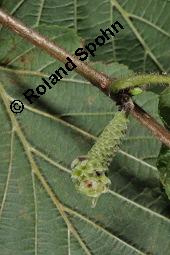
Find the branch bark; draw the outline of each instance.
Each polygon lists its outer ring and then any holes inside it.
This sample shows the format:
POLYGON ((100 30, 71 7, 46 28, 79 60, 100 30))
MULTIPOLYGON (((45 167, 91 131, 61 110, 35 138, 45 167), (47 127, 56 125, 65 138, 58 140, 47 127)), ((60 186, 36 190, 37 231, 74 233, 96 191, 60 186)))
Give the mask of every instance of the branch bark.
POLYGON ((136 104, 134 104, 134 108, 131 110, 131 114, 142 124, 148 128, 152 133, 155 136, 163 143, 170 147, 170 132, 161 125, 152 117, 139 106, 136 104))
MULTIPOLYGON (((94 85, 100 88, 104 92, 106 92, 108 87, 109 87, 113 84, 115 80, 102 73, 97 71, 87 63, 84 63, 74 56, 70 55, 67 51, 40 34, 34 30, 28 27, 20 21, 11 16, 5 12, 0 8, 0 23, 33 44, 45 51, 54 58, 64 63, 68 62, 66 61, 68 56, 77 66, 75 70, 77 72, 88 80, 94 85)), ((146 127, 151 131, 153 135, 157 137, 160 141, 170 147, 170 132, 162 126, 152 117, 142 109, 136 104, 134 104, 134 108, 131 110, 131 114, 146 127)))
POLYGON ((0 23, 19 35, 28 41, 47 52, 50 55, 54 58, 64 63, 65 63, 69 60, 65 59, 68 57, 76 64, 76 71, 87 79, 96 86, 100 86, 104 88, 108 87, 112 82, 113 84, 113 80, 111 79, 106 75, 102 73, 98 72, 93 68, 91 66, 84 63, 74 56, 70 55, 67 51, 51 41, 46 37, 39 34, 39 33, 32 29, 26 26, 23 23, 11 16, 6 13, 1 9, 0 10, 0 23))

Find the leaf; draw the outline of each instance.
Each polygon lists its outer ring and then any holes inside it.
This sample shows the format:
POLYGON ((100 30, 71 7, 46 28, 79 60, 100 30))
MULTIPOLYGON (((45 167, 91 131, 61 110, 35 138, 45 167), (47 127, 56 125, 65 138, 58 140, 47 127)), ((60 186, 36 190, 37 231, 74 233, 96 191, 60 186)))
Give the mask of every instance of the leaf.
POLYGON ((169 72, 169 65, 170 51, 169 47, 170 43, 170 28, 169 24, 170 2, 165 0, 145 0, 141 1, 135 0, 111 0, 100 1, 96 0, 81 0, 77 1, 73 0, 65 0, 64 2, 59 0, 48 0, 48 4, 45 0, 40 1, 34 0, 30 2, 21 0, 6 1, 2 1, 1 5, 12 14, 22 20, 29 25, 36 27, 41 24, 56 25, 74 28, 77 33, 84 39, 84 44, 93 41, 100 33, 100 29, 107 29, 117 20, 123 25, 125 29, 119 32, 115 37, 110 40, 96 52, 96 58, 91 58, 92 61, 97 60, 101 60, 107 62, 118 61, 129 66, 133 70, 141 72, 152 71, 164 71, 169 72))
MULTIPOLYGON (((162 146, 158 159, 157 163, 158 169, 160 173, 160 178, 167 194, 167 195, 170 200, 170 149, 166 146, 162 146)), ((162 92, 160 96, 159 107, 160 115, 164 122, 166 127, 169 129, 170 129, 170 118, 169 114, 170 110, 170 88, 167 88, 162 92)))
POLYGON ((170 87, 169 87, 165 89, 164 89, 160 96, 159 105, 159 112, 162 119, 167 128, 169 128, 170 130, 170 118, 169 114, 170 108, 170 87))
MULTIPOLYGON (((121 149, 110 167, 109 177, 113 181, 110 191, 99 199, 96 208, 91 208, 91 201, 77 192, 70 178, 70 164, 77 156, 86 154, 100 132, 113 116, 116 107, 110 98, 102 93, 74 72, 65 77, 35 103, 30 106, 22 94, 27 88, 34 88, 42 82, 41 78, 46 77, 63 65, 45 54, 20 38, 1 30, 2 37, 6 43, 0 52, 0 60, 8 60, 0 69, 1 88, 0 111, 1 126, 0 133, 0 209, 0 253, 4 255, 44 254, 53 255, 72 254, 76 255, 87 254, 139 255, 144 254, 170 254, 169 234, 170 232, 169 203, 160 188, 158 172, 155 163, 161 144, 144 128, 137 121, 131 119, 127 135, 123 142, 121 149), (18 99, 24 102, 25 108, 21 114, 15 115, 10 111, 9 105, 12 99, 18 99)), ((79 39, 72 30, 51 26, 41 26, 37 28, 44 34, 55 40, 72 52, 79 46, 79 39)), ((157 108, 159 96, 151 92, 145 92, 141 95, 136 96, 135 100, 146 110, 150 112, 155 118, 159 119, 157 108)), ((96 68, 116 77, 127 75, 131 72, 126 66, 115 63, 108 65, 97 63, 96 68)))
POLYGON ((164 146, 162 146, 159 157, 158 156, 158 160, 157 164, 160 174, 160 178, 164 188, 165 188, 166 193, 169 199, 170 199, 170 149, 164 146))

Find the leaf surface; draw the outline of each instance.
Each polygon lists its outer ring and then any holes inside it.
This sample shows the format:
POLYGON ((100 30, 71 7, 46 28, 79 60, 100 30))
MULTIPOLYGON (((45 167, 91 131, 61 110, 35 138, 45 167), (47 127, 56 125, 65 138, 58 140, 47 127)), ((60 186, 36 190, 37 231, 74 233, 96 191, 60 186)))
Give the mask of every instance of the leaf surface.
MULTIPOLYGON (((166 146, 163 145, 162 147, 159 155, 157 164, 159 172, 160 172, 160 178, 167 194, 167 195, 170 200, 170 149, 166 146)), ((169 116, 170 110, 170 88, 167 88, 161 93, 159 103, 159 109, 160 115, 166 127, 170 130, 170 114, 169 116)))
MULTIPOLYGON (((0 110, 1 127, 0 132, 0 223, 0 254, 5 255, 47 254, 52 255, 72 254, 77 255, 86 254, 109 255, 170 254, 169 233, 170 233, 169 202, 160 187, 158 172, 156 166, 156 159, 161 145, 149 132, 133 119, 131 119, 127 135, 119 152, 111 165, 109 174, 112 184, 109 193, 102 195, 95 208, 91 208, 91 201, 76 192, 70 177, 70 165, 73 159, 80 155, 85 155, 101 131, 113 116, 116 108, 112 100, 78 75, 73 72, 66 76, 50 90, 32 105, 27 102, 22 94, 27 88, 33 88, 42 83, 41 77, 47 77, 57 69, 63 65, 20 38, 2 29, 0 37, 8 43, 0 48, 0 59, 3 64, 0 68, 1 89, 0 110), (18 99, 24 102, 25 108, 21 114, 16 115, 11 112, 9 106, 12 99, 18 99)), ((79 46, 80 41, 73 31, 55 26, 46 26, 42 25, 37 28, 44 34, 72 52, 79 46)), ((159 120, 157 108, 159 96, 151 92, 146 92, 134 98, 141 106, 159 120)), ((116 77, 128 75, 132 72, 124 65, 115 63, 108 65, 98 63, 95 68, 116 77)))

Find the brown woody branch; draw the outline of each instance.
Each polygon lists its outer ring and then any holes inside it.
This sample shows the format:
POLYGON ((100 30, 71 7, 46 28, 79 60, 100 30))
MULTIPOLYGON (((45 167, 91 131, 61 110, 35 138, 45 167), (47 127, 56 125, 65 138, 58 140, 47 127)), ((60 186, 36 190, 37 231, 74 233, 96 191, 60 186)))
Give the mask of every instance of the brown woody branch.
MULTIPOLYGON (((87 63, 84 63, 74 56, 70 55, 67 51, 40 34, 34 30, 26 26, 20 21, 11 16, 0 9, 0 23, 11 30, 32 43, 33 44, 47 52, 50 55, 61 62, 66 63, 67 61, 67 57, 71 58, 76 65, 77 66, 75 70, 81 75, 91 82, 93 85, 98 86, 104 93, 110 85, 114 83, 114 79, 113 79, 102 73, 97 71, 87 63)), ((170 132, 162 126, 152 117, 142 109, 135 103, 130 113, 146 127, 163 143, 170 147, 170 132)))

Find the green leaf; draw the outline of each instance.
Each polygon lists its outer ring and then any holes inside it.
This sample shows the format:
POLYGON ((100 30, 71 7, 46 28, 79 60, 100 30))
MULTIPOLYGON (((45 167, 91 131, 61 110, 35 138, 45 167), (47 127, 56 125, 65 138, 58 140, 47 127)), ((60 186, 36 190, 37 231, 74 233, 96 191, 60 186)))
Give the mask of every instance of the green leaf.
POLYGON ((77 1, 73 0, 48 0, 48 2, 41 0, 32 0, 30 4, 30 1, 8 0, 5 1, 1 0, 1 5, 13 15, 19 18, 29 25, 36 27, 41 24, 57 25, 74 28, 77 33, 84 39, 84 44, 93 41, 100 33, 100 29, 106 29, 117 20, 123 25, 125 29, 119 32, 115 37, 110 40, 96 52, 96 59, 92 58, 91 60, 101 60, 106 62, 118 61, 129 66, 132 69, 140 72, 151 71, 164 71, 169 72, 169 63, 170 53, 169 49, 170 41, 170 28, 169 24, 170 2, 166 0, 141 0, 143 1, 135 0, 111 0, 100 1, 98 0, 81 0, 77 1))
MULTIPOLYGON (((160 178, 167 194, 167 195, 170 200, 170 148, 166 147, 167 146, 162 146, 158 159, 157 165, 160 173, 160 178)), ((159 109, 160 115, 166 127, 170 130, 170 114, 169 116, 170 110, 170 88, 167 88, 161 93, 160 98, 159 105, 159 109)))
POLYGON ((157 166, 160 173, 160 178, 167 195, 170 200, 170 149, 164 146, 162 146, 158 159, 157 166))
POLYGON ((159 107, 159 112, 162 119, 167 128, 170 129, 170 113, 169 115, 170 109, 170 87, 167 88, 162 92, 160 96, 159 107))
MULTIPOLYGON (((169 236, 170 230, 169 209, 169 203, 160 187, 158 171, 155 164, 161 144, 144 128, 136 121, 131 118, 126 138, 123 140, 123 144, 110 168, 109 177, 112 182, 111 188, 107 194, 102 195, 95 208, 91 208, 91 201, 82 195, 77 193, 70 177, 70 164, 77 156, 86 154, 98 135, 113 116, 116 108, 111 99, 74 72, 65 77, 35 103, 30 106, 22 94, 27 88, 33 88, 42 83, 41 77, 48 78, 50 74, 63 65, 18 37, 2 30, 1 35, 5 43, 0 51, 0 58, 4 65, 0 67, 1 94, 0 101, 0 117, 1 121, 0 138, 0 253, 4 255, 38 255, 93 254, 134 255, 155 254, 168 255, 170 249, 169 236), (21 114, 14 115, 9 108, 12 99, 18 99, 24 102, 25 108, 21 114)), ((51 26, 41 26, 37 29, 44 34, 55 40, 72 52, 79 46, 79 39, 72 30, 51 26)), ((145 92, 135 98, 137 103, 159 120, 157 108, 159 96, 151 92, 145 92)), ((115 63, 108 65, 97 63, 96 68, 117 78, 123 75, 128 75, 132 72, 125 66, 115 63)), ((25 6, 26 1, 15 2, 20 10, 25 6)), ((31 8, 37 7, 31 2, 27 12, 35 15, 31 8)))

